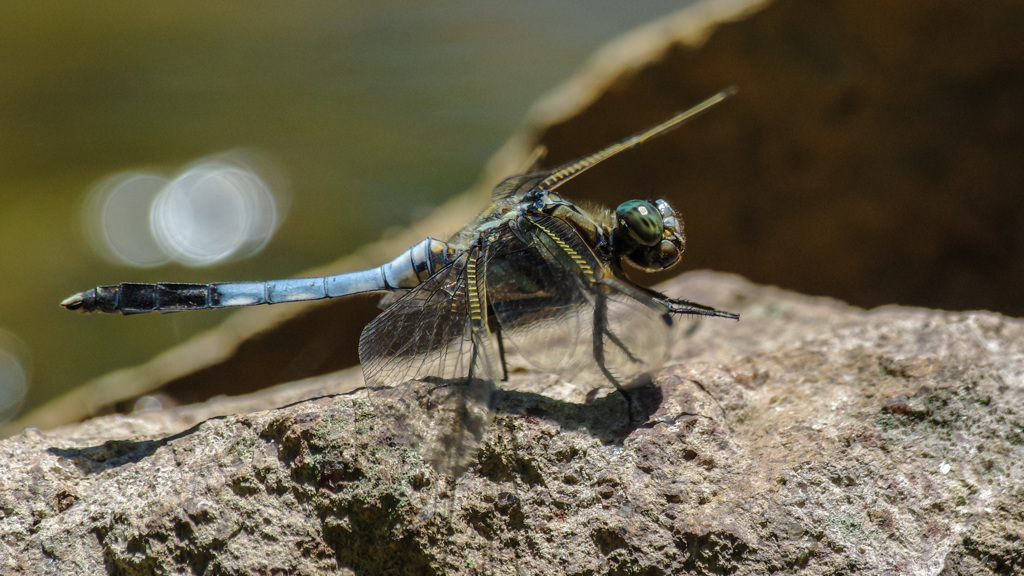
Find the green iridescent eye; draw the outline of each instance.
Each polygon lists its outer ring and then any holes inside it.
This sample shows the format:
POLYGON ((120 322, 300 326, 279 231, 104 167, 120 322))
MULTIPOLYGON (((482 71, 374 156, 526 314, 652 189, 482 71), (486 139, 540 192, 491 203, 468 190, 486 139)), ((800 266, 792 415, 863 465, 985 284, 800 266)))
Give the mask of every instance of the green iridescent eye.
POLYGON ((631 239, 641 245, 648 246, 654 246, 661 241, 664 231, 664 224, 662 216, 655 206, 649 202, 641 200, 631 200, 621 204, 616 210, 617 219, 620 227, 625 229, 631 239))

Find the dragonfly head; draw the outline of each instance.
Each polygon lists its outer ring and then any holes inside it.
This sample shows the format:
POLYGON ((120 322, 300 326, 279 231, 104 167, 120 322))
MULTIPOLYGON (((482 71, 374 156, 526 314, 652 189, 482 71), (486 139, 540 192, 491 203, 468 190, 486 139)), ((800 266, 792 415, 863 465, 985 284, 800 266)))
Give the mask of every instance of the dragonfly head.
POLYGON ((652 203, 644 200, 631 200, 623 203, 616 210, 617 227, 613 234, 614 252, 644 270, 653 272, 669 268, 678 262, 685 247, 682 222, 667 201, 659 199, 652 203))

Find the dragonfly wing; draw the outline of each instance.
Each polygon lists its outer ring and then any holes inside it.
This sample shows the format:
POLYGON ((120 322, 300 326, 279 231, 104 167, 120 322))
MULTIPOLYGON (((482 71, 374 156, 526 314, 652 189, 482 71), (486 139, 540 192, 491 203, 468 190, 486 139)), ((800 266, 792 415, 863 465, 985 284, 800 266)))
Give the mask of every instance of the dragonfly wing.
POLYGON ((488 255, 488 287, 492 307, 502 329, 502 333, 527 360, 543 370, 553 372, 574 383, 598 385, 610 383, 624 385, 637 376, 660 366, 666 359, 672 343, 672 320, 663 304, 611 275, 573 227, 562 219, 540 215, 527 215, 503 229, 488 255))
POLYGON ((469 280, 466 274, 471 255, 467 252, 404 295, 380 314, 364 329, 360 339, 359 354, 367 386, 372 388, 393 387, 410 380, 421 380, 429 377, 446 380, 475 376, 493 377, 493 374, 477 374, 474 370, 475 350, 480 343, 475 341, 469 308, 471 298, 469 280))
POLYGON ((538 171, 512 176, 507 178, 497 185, 492 191, 492 201, 496 202, 507 199, 517 199, 536 189, 537 185, 550 175, 552 171, 538 171))
POLYGON ((405 295, 382 313, 364 329, 360 342, 360 357, 367 387, 372 389, 380 417, 409 402, 416 404, 397 411, 395 425, 408 425, 416 436, 425 459, 440 472, 459 476, 471 464, 481 444, 493 403, 496 359, 493 338, 487 330, 485 278, 480 259, 481 249, 474 247, 405 295))

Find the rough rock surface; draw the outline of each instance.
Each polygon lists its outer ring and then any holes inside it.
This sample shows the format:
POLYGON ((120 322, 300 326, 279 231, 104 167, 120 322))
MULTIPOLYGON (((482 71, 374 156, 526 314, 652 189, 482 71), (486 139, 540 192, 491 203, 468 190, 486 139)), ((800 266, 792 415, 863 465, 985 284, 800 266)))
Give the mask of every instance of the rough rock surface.
POLYGON ((435 474, 394 423, 367 408, 367 397, 357 393, 302 399, 350 385, 359 374, 347 373, 262 393, 255 398, 219 400, 261 411, 201 420, 218 409, 205 405, 98 419, 48 432, 27 431, 0 444, 0 573, 7 574, 914 574, 1024 574, 1024 322, 985 312, 957 313, 895 307, 864 311, 829 299, 806 297, 720 274, 691 273, 673 282, 665 291, 742 312, 742 321, 703 321, 678 341, 672 363, 632 394, 647 418, 631 425, 614 393, 586 403, 587 392, 556 385, 546 376, 518 370, 501 399, 476 464, 457 481, 435 474))

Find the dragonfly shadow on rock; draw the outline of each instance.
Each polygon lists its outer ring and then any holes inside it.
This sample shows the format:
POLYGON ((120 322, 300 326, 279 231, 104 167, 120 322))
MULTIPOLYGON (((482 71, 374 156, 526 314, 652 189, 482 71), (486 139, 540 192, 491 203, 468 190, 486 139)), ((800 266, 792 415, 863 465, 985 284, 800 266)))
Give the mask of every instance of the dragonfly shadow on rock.
MULTIPOLYGON (((183 431, 157 439, 141 440, 117 439, 108 440, 99 445, 68 448, 51 447, 47 449, 48 453, 71 462, 82 474, 92 475, 118 468, 130 464, 136 464, 155 454, 159 449, 197 432, 204 423, 201 422, 183 431)), ((224 415, 209 419, 213 420, 226 418, 224 415)))
MULTIPOLYGON (((143 440, 127 439, 111 439, 95 445, 63 448, 51 447, 47 449, 48 453, 71 462, 82 474, 91 475, 116 469, 129 464, 137 464, 152 456, 161 449, 169 446, 175 442, 186 439, 196 434, 200 434, 203 427, 215 422, 227 422, 233 415, 219 415, 209 417, 181 431, 161 437, 143 440)), ((275 411, 282 411, 294 407, 343 396, 338 394, 328 394, 299 400, 275 407, 275 411)))
POLYGON ((422 453, 423 460, 439 472, 457 477, 462 475, 476 458, 493 415, 496 396, 494 384, 491 379, 469 378, 446 379, 428 377, 418 381, 409 381, 398 386, 367 389, 375 423, 388 439, 398 444, 417 445, 422 453))
MULTIPOLYGON (((596 398, 591 394, 584 403, 558 400, 537 392, 496 388, 491 380, 462 378, 450 380, 431 378, 408 382, 396 387, 361 390, 350 394, 332 395, 299 401, 279 409, 333 397, 347 405, 345 398, 353 399, 361 395, 370 402, 377 442, 395 447, 415 447, 420 453, 423 461, 439 473, 458 478, 478 463, 494 418, 504 416, 545 420, 557 423, 562 431, 584 430, 604 444, 619 444, 637 429, 647 426, 663 401, 663 391, 643 374, 632 381, 626 389, 632 401, 628 404, 620 393, 615 392, 596 398), (627 417, 627 406, 633 407, 627 417)), ((144 461, 159 450, 199 432, 202 426, 217 420, 225 420, 229 416, 215 416, 182 431, 159 438, 146 440, 112 439, 97 445, 65 448, 51 447, 48 452, 73 464, 82 474, 93 475, 144 461)))
POLYGON ((604 444, 618 444, 639 428, 646 426, 663 401, 663 391, 646 375, 640 375, 624 389, 631 401, 626 401, 619 391, 579 403, 555 399, 537 392, 496 388, 490 379, 447 379, 431 378, 407 382, 399 386, 367 390, 375 425, 382 441, 397 446, 415 446, 424 461, 438 473, 458 478, 479 462, 494 417, 507 416, 556 422, 561 430, 583 430, 604 444))
POLYGON ((536 422, 547 422, 557 425, 559 434, 585 433, 605 446, 619 446, 637 430, 649 426, 652 418, 661 406, 664 398, 662 389, 645 375, 633 380, 626 389, 632 400, 628 405, 620 392, 613 392, 581 403, 557 399, 539 393, 516 390, 497 390, 495 397, 495 415, 500 425, 496 425, 491 440, 478 454, 474 462, 479 475, 496 482, 503 482, 518 479, 530 485, 544 483, 543 474, 537 467, 536 455, 529 456, 530 448, 521 444, 523 438, 535 438, 549 434, 542 423, 538 429, 536 422), (627 415, 627 405, 633 408, 627 415))
POLYGON ((626 385, 622 391, 613 391, 602 396, 597 396, 608 388, 594 388, 582 403, 556 399, 537 393, 513 390, 498 390, 495 410, 497 414, 510 413, 520 413, 558 423, 562 430, 584 430, 604 443, 617 444, 638 429, 647 426, 651 418, 661 406, 664 396, 662 389, 654 383, 649 375, 641 374, 626 385))

